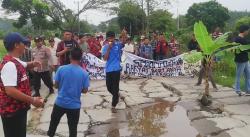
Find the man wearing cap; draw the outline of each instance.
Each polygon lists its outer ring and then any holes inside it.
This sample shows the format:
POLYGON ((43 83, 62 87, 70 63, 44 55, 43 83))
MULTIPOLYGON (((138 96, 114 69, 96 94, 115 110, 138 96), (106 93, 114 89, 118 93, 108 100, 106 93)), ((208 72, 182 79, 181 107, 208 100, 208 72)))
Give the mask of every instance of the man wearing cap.
POLYGON ((106 83, 107 89, 112 95, 112 113, 116 113, 116 109, 115 108, 119 101, 119 95, 120 97, 119 90, 119 86, 121 70, 122 69, 120 63, 121 63, 121 59, 122 49, 124 46, 124 44, 120 42, 121 41, 115 39, 115 33, 111 31, 110 31, 106 34, 108 42, 108 43, 104 45, 102 52, 102 55, 105 61, 107 61, 106 64, 106 83))
POLYGON ((43 99, 39 97, 31 97, 31 91, 28 78, 26 74, 26 68, 30 69, 34 67, 39 67, 41 63, 36 61, 30 62, 23 62, 18 58, 24 53, 25 45, 29 41, 24 38, 18 33, 9 33, 4 39, 4 45, 8 53, 3 59, 0 65, 1 78, 0 81, 0 113, 3 125, 4 133, 4 137, 26 137, 26 132, 27 112, 30 108, 30 103, 36 107, 43 107, 44 103, 43 99))
POLYGON ((54 93, 53 84, 51 76, 50 70, 53 69, 53 65, 52 56, 50 49, 43 45, 43 41, 40 37, 36 37, 34 41, 35 41, 35 43, 36 47, 32 49, 32 56, 34 61, 37 61, 41 62, 41 67, 35 67, 34 69, 34 73, 33 77, 34 81, 34 86, 35 94, 32 96, 40 96, 39 89, 40 91, 41 85, 41 79, 42 79, 45 85, 49 88, 49 92, 52 93, 54 93))
POLYGON ((77 41, 75 41, 72 37, 72 32, 68 30, 65 30, 63 34, 63 40, 58 44, 57 48, 56 53, 59 58, 59 64, 60 66, 70 64, 70 60, 69 56, 70 50, 76 47, 79 47, 77 41))

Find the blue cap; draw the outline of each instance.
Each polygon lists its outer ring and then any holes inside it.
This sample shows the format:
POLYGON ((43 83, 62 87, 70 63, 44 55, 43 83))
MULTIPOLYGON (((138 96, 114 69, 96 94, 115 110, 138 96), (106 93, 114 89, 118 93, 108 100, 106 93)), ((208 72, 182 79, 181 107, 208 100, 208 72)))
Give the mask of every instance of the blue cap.
POLYGON ((24 36, 20 36, 22 35, 16 32, 11 32, 13 33, 9 33, 4 39, 4 45, 5 47, 14 46, 15 43, 20 43, 21 42, 25 45, 29 44, 29 40, 28 39, 23 37, 24 36))

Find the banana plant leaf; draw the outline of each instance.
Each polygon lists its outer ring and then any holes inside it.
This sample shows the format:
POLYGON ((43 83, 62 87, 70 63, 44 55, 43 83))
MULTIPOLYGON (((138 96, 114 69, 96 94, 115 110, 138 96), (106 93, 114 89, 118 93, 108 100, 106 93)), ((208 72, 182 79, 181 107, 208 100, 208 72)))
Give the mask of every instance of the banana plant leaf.
POLYGON ((204 24, 200 21, 198 22, 196 22, 194 26, 194 32, 197 42, 198 42, 201 49, 205 55, 209 55, 213 53, 214 50, 212 50, 216 47, 213 47, 214 43, 212 39, 207 30, 207 29, 204 24))
POLYGON ((186 61, 188 63, 195 63, 199 61, 203 58, 203 56, 201 52, 193 51, 189 52, 191 53, 185 53, 183 57, 184 61, 186 61))

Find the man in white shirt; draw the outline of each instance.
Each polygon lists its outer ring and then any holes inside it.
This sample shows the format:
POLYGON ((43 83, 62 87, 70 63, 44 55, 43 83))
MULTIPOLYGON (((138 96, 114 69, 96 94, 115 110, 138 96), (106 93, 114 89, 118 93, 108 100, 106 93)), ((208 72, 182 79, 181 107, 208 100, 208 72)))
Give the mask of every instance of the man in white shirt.
MULTIPOLYGON (((128 40, 127 38, 127 43, 125 45, 123 49, 123 51, 133 54, 135 54, 135 47, 132 41, 131 42, 131 38, 129 38, 128 40)), ((125 60, 125 56, 123 53, 122 58, 123 63, 125 60)))
POLYGON ((3 125, 4 133, 4 137, 26 137, 27 112, 30 107, 30 103, 36 107, 42 107, 44 104, 44 100, 40 97, 31 97, 31 91, 28 78, 26 74, 26 68, 30 69, 34 67, 40 67, 40 62, 31 62, 27 63, 20 60, 19 57, 24 53, 25 47, 27 40, 18 33, 10 33, 5 37, 4 41, 4 45, 8 53, 3 59, 0 65, 1 78, 0 81, 0 113, 3 125))
POLYGON ((58 44, 62 41, 61 40, 59 37, 59 35, 60 34, 56 33, 54 39, 54 43, 55 41, 54 45, 57 49, 58 44))

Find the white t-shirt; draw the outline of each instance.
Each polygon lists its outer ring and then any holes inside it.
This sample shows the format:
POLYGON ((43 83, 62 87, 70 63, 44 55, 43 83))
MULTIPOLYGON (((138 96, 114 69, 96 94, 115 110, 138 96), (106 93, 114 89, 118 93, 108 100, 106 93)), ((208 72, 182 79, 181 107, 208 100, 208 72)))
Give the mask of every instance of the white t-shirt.
MULTIPOLYGON (((17 86, 17 70, 16 66, 13 62, 9 61, 11 62, 6 63, 3 67, 1 71, 1 78, 4 86, 17 86)), ((22 61, 18 58, 15 58, 16 60, 22 64, 25 68, 27 67, 27 63, 22 61)))
POLYGON ((134 46, 131 42, 130 44, 125 44, 124 51, 131 53, 134 53, 134 46))
POLYGON ((57 47, 54 46, 53 48, 51 47, 50 47, 52 58, 52 62, 51 60, 52 64, 53 65, 58 65, 59 64, 58 61, 58 56, 57 58, 56 53, 57 47))
POLYGON ((62 40, 56 37, 54 39, 55 44, 54 42, 54 46, 56 49, 58 45, 61 41, 62 40))

